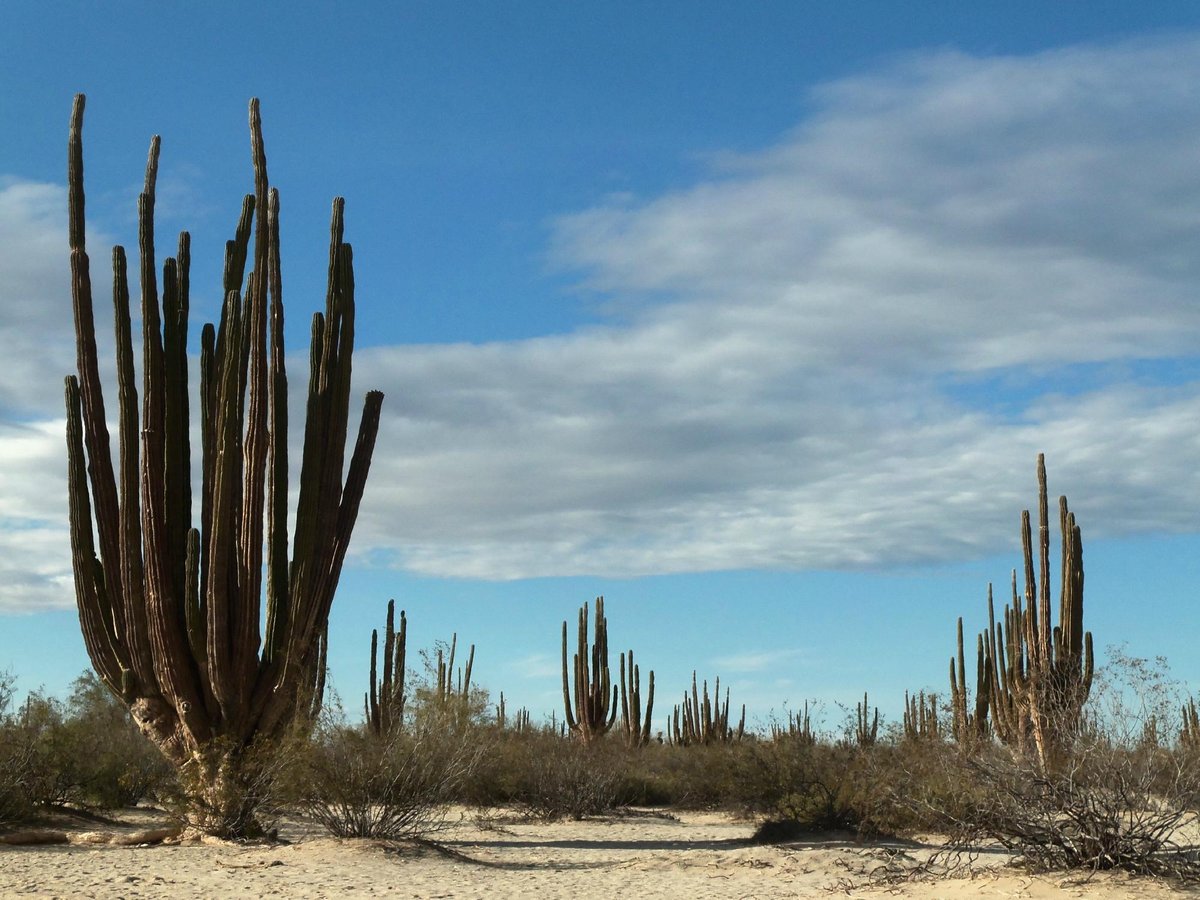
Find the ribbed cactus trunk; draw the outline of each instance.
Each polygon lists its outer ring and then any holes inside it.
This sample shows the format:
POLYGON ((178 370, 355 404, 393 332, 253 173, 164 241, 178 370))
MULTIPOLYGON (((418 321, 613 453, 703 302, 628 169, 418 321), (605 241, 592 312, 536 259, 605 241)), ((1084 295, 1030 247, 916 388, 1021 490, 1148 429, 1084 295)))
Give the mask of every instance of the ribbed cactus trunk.
POLYGON ((287 521, 287 405, 277 191, 269 188, 257 100, 249 105, 255 193, 245 198, 235 239, 226 246, 223 311, 218 329, 206 324, 201 335, 198 405, 201 460, 199 528, 193 526, 187 344, 190 246, 187 232, 180 236, 177 256, 164 260, 160 285, 155 257, 154 210, 159 138, 153 138, 138 210, 143 361, 139 415, 125 254, 119 246, 112 251, 119 436, 118 464, 114 474, 95 335, 88 256, 85 247, 82 133, 84 98, 78 95, 73 108, 69 145, 69 224, 78 375, 66 378, 70 521, 76 595, 85 644, 99 676, 129 707, 140 728, 180 770, 194 824, 205 831, 231 837, 252 832, 264 750, 319 706, 324 636, 331 604, 361 499, 379 423, 382 394, 368 393, 352 458, 343 479, 354 327, 352 249, 342 241, 343 201, 334 202, 325 313, 313 318, 310 380, 296 528, 289 561, 287 521))

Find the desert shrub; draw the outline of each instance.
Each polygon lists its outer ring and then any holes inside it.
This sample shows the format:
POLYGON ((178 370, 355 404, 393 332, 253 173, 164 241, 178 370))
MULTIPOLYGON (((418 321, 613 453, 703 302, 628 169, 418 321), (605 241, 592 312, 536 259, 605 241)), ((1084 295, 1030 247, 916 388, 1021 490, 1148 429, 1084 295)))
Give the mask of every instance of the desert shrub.
POLYGON ((844 744, 816 743, 782 734, 777 740, 758 743, 739 772, 739 796, 748 812, 764 815, 769 819, 790 822, 802 831, 859 830, 865 817, 856 802, 858 785, 866 771, 865 760, 867 751, 844 744))
POLYGON ((1200 880, 1200 860, 1195 849, 1180 842, 1181 829, 1193 823, 1200 804, 1200 758, 1184 749, 1163 746, 1163 722, 1169 730, 1175 695, 1163 661, 1134 660, 1118 652, 1093 691, 1094 702, 1072 745, 1048 767, 1035 757, 995 745, 986 745, 943 756, 939 776, 951 786, 936 799, 922 798, 932 826, 949 834, 954 846, 968 847, 985 838, 1013 851, 1020 863, 1033 870, 1118 869, 1140 874, 1174 876, 1190 880, 1200 880))
POLYGON ((61 702, 36 690, 28 695, 11 720, 9 734, 12 749, 22 762, 23 772, 22 784, 28 801, 35 806, 57 806, 79 799, 84 778, 82 755, 77 745, 77 735, 67 727, 65 707, 61 702))
POLYGON ((141 734, 125 707, 90 670, 75 680, 65 709, 66 715, 61 727, 65 732, 63 743, 73 758, 71 766, 75 782, 72 799, 85 805, 108 809, 133 806, 146 798, 162 791, 174 778, 174 771, 156 747, 141 734))
POLYGON ((1053 771, 1044 771, 1032 759, 1003 751, 959 756, 954 776, 965 789, 953 811, 941 809, 940 829, 950 833, 953 843, 966 846, 987 838, 1015 852, 1018 862, 1035 871, 1070 869, 1120 869, 1140 874, 1200 878, 1200 863, 1193 850, 1179 843, 1179 828, 1193 820, 1200 789, 1200 769, 1194 760, 1167 750, 1129 749, 1101 739, 1078 742, 1073 755, 1053 771))
POLYGON ((666 805, 681 809, 730 809, 738 807, 740 802, 739 775, 753 751, 754 741, 740 741, 726 744, 692 745, 652 744, 631 755, 628 766, 623 770, 622 795, 627 803, 645 805, 666 805))
POLYGON ((527 743, 528 754, 516 777, 513 804, 524 815, 544 821, 555 821, 565 818, 579 819, 608 812, 617 805, 621 781, 621 760, 623 748, 614 741, 603 740, 587 742, 540 733, 527 743))
POLYGON ((15 679, 10 673, 0 673, 0 831, 7 830, 30 819, 35 811, 27 784, 31 762, 26 744, 19 738, 19 732, 11 710, 11 703, 15 686, 15 679))
POLYGON ((134 805, 171 778, 171 770, 159 752, 139 732, 125 708, 89 670, 74 682, 71 696, 66 704, 39 691, 31 692, 16 712, 6 712, 0 721, 0 802, 0 807, 23 808, 70 804, 84 807, 108 809, 134 805))
POLYGON ((456 801, 479 808, 514 806, 530 780, 529 769, 532 761, 552 742, 564 740, 556 732, 548 728, 522 731, 506 730, 491 724, 473 725, 478 731, 476 739, 486 744, 487 751, 459 785, 456 801))
POLYGON ((441 829, 446 824, 449 804, 454 801, 488 749, 478 729, 466 727, 440 727, 432 720, 387 735, 375 736, 361 727, 350 727, 339 713, 324 716, 299 764, 299 806, 335 836, 366 837, 392 840, 422 838, 441 829))

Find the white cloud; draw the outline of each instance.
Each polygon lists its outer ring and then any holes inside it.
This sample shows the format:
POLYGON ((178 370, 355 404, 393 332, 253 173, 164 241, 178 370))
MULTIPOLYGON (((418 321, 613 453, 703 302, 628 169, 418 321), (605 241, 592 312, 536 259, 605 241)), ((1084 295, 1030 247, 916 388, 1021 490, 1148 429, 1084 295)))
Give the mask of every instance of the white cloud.
POLYGON ((794 667, 797 658, 804 656, 804 651, 797 648, 779 650, 756 650, 716 657, 712 663, 718 671, 728 673, 739 673, 762 672, 775 668, 784 663, 794 667))
POLYGON ((388 414, 358 545, 392 548, 400 564, 422 572, 500 578, 572 573, 622 575, 736 568, 858 567, 963 558, 1012 546, 1018 510, 1032 502, 1034 456, 1047 450, 1053 490, 1067 491, 1089 536, 1198 528, 1200 487, 1191 465, 1200 446, 1197 386, 1120 385, 1106 364, 1192 354, 1200 344, 1196 236, 1200 215, 1200 107, 1193 87, 1200 75, 1200 41, 1187 39, 1055 52, 1031 58, 977 60, 951 54, 924 57, 819 90, 817 113, 776 147, 732 161, 690 189, 638 202, 626 196, 557 221, 555 257, 602 294, 646 299, 627 324, 569 335, 485 346, 395 348, 363 354, 358 379, 389 391, 388 414), (1022 382, 1015 403, 955 401, 951 386, 983 377, 1022 382), (1073 398, 1052 399, 1057 377, 1099 364, 1073 398))
MULTIPOLYGON (((983 61, 949 53, 920 57, 816 91, 814 115, 772 148, 730 159, 690 189, 644 199, 623 196, 556 220, 554 260, 631 313, 626 321, 557 336, 493 344, 372 348, 356 358, 356 385, 386 390, 384 423, 353 549, 422 573, 489 578, 582 574, 614 576, 743 568, 857 568, 966 558, 1014 547, 1018 512, 1034 500, 1033 458, 1047 451, 1052 491, 1068 493, 1087 537, 1200 529, 1200 388, 1125 377, 1119 367, 1142 360, 1194 357, 1200 338, 1198 226, 1200 222, 1200 39, 1172 39, 983 61)), ((29 338, 70 324, 49 313, 15 328, 0 382, 0 401, 9 406, 52 370, 54 386, 64 370, 53 352, 28 353, 29 338)), ((17 223, 5 235, 48 234, 58 188, 0 185, 0 218, 17 223)), ((20 254, 0 242, 0 271, 14 259, 30 259, 28 289, 61 302, 61 242, 36 239, 20 254)), ((39 512, 58 489, 30 469, 29 486, 11 483, 0 516, 57 526, 61 514, 39 512)), ((41 463, 59 479, 60 450, 46 447, 41 463)), ((0 458, 7 463, 23 445, 0 434, 0 458)), ((59 415, 55 398, 34 398, 47 418, 59 415)), ((5 605, 43 602, 32 588, 5 605)), ((360 329, 384 312, 362 305, 360 329)), ((19 303, 7 290, 0 302, 10 314, 19 303)), ((306 368, 299 359, 290 368, 298 385, 306 368)))

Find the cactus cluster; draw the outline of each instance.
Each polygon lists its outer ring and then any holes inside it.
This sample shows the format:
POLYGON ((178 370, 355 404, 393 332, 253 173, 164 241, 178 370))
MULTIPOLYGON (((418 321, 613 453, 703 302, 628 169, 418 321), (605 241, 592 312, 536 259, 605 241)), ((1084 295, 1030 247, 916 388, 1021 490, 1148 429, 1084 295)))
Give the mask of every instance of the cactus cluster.
POLYGON ((511 730, 517 733, 528 733, 533 730, 530 710, 526 707, 519 708, 510 721, 507 711, 505 697, 501 691, 495 713, 495 719, 497 727, 502 730, 511 730))
POLYGON ((858 747, 865 748, 872 746, 877 742, 880 718, 878 707, 874 708, 872 716, 867 692, 864 693, 862 702, 856 704, 855 741, 858 747))
MULTIPOLYGON (((963 618, 959 617, 957 623, 957 656, 951 658, 949 671, 952 718, 952 733, 957 743, 964 744, 986 740, 990 733, 988 724, 992 663, 991 658, 985 651, 984 635, 977 636, 976 657, 976 683, 973 706, 970 701, 966 677, 963 631, 963 618)), ((991 609, 991 586, 988 590, 989 610, 991 609)))
POLYGON ((475 644, 470 645, 467 662, 464 667, 460 667, 455 678, 454 666, 457 647, 457 633, 453 633, 447 655, 439 645, 436 655, 436 679, 434 701, 441 709, 465 710, 469 707, 470 687, 475 651, 475 644))
POLYGON ((785 724, 774 722, 771 726, 772 740, 780 740, 785 738, 805 746, 811 746, 815 744, 817 739, 816 733, 813 731, 808 701, 806 700, 802 711, 797 710, 789 714, 785 724))
POLYGON ((1052 769, 1081 728, 1083 708, 1090 694, 1094 665, 1092 635, 1083 629, 1083 572, 1081 532, 1064 496, 1059 498, 1060 556, 1058 624, 1052 622, 1049 507, 1044 456, 1039 454, 1037 466, 1039 493, 1038 553, 1036 570, 1030 512, 1022 512, 1021 527, 1024 568, 1024 592, 1019 594, 1016 571, 1012 577, 1012 601, 1004 610, 1001 623, 996 621, 990 585, 988 595, 988 627, 978 638, 978 665, 975 716, 966 717, 961 621, 958 645, 958 678, 951 678, 956 738, 961 733, 979 737, 987 735, 986 715, 990 714, 990 729, 1000 741, 1022 753, 1033 752, 1043 769, 1052 769))
POLYGON ((586 602, 578 612, 576 652, 568 657, 568 628, 566 620, 562 626, 562 686, 566 728, 586 742, 594 741, 610 731, 617 722, 619 700, 621 731, 627 744, 633 747, 644 746, 650 742, 650 727, 654 698, 654 673, 650 670, 644 709, 642 701, 640 669, 635 662, 632 650, 619 654, 619 684, 613 685, 609 666, 607 620, 604 611, 604 599, 596 597, 594 615, 594 641, 589 642, 589 608, 586 602))
POLYGON ((588 630, 588 603, 579 609, 577 633, 577 646, 568 669, 568 630, 566 620, 562 626, 562 687, 567 728, 585 741, 593 741, 609 731, 616 720, 619 688, 612 685, 608 659, 607 627, 603 597, 596 597, 594 614, 595 634, 594 641, 589 647, 588 630))
POLYGON ((269 186, 258 101, 249 104, 254 193, 245 197, 235 238, 226 244, 221 321, 201 332, 199 391, 189 398, 188 343, 191 238, 183 232, 175 255, 157 266, 154 212, 160 140, 152 139, 138 211, 142 369, 139 413, 126 257, 120 246, 112 252, 119 443, 114 472, 95 331, 89 258, 86 248, 82 132, 85 97, 78 95, 72 112, 68 156, 70 258, 78 373, 66 379, 69 516, 76 600, 86 647, 98 675, 130 709, 139 726, 184 773, 196 826, 231 835, 254 829, 254 817, 243 760, 251 743, 279 738, 298 717, 313 714, 323 671, 322 638, 362 495, 379 423, 382 393, 368 392, 354 450, 343 479, 354 337, 354 285, 351 247, 343 241, 343 200, 333 205, 325 311, 313 318, 310 378, 295 533, 288 549, 287 382, 284 359, 278 192, 269 186), (199 527, 193 527, 190 415, 193 401, 200 415, 199 527))
POLYGON ((642 704, 640 673, 638 666, 634 663, 633 650, 619 656, 619 671, 620 703, 622 730, 627 744, 631 746, 644 746, 649 743, 654 696, 654 671, 648 673, 648 687, 644 711, 642 704), (628 668, 625 662, 628 655, 628 668))
POLYGON ((706 679, 701 690, 697 689, 697 677, 694 670, 692 678, 691 693, 685 692, 682 706, 675 706, 668 724, 668 733, 673 744, 685 746, 699 744, 727 743, 741 740, 745 734, 745 704, 741 708, 741 715, 736 728, 729 725, 730 693, 728 687, 723 704, 720 698, 720 678, 715 679, 714 690, 715 703, 710 697, 706 679))
POLYGON ((406 699, 405 686, 406 664, 407 624, 405 612, 401 610, 399 631, 395 627, 395 599, 388 602, 385 626, 382 679, 380 680, 377 666, 378 632, 373 629, 371 637, 369 689, 364 698, 364 713, 368 729, 377 737, 390 734, 402 728, 406 699))
POLYGON ((903 717, 903 731, 905 739, 909 741, 930 740, 940 740, 942 735, 938 709, 938 698, 936 694, 926 695, 923 690, 914 696, 905 691, 905 705, 903 717))

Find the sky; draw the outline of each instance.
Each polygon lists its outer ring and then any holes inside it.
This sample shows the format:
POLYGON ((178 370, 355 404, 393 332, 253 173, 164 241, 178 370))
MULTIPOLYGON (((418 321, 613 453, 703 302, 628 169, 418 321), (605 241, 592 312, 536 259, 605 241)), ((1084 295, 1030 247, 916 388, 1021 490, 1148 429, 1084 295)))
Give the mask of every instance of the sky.
POLYGON ((485 2, 117 4, 8 2, 0 76, 0 624, 0 671, 60 695, 87 664, 75 614, 67 532, 62 377, 74 370, 66 229, 66 135, 72 95, 88 94, 84 142, 93 276, 103 297, 108 245, 136 246, 136 200, 151 134, 162 135, 157 233, 191 232, 193 323, 217 317, 221 257, 251 178, 246 101, 260 97, 270 175, 280 194, 292 396, 303 397, 308 315, 322 305, 330 201, 344 195, 358 297, 354 392, 385 391, 384 417, 366 494, 331 619, 332 683, 352 711, 366 688, 369 641, 392 597, 409 615, 410 659, 453 634, 476 647, 475 682, 540 716, 559 708, 560 625, 596 596, 605 595, 613 669, 620 649, 657 674, 656 729, 691 681, 717 678, 758 726, 816 699, 834 728, 864 691, 894 721, 907 689, 945 692, 958 615, 970 635, 984 626, 988 583, 1002 596, 1020 559, 1019 512, 1036 503, 1036 454, 1045 452, 1051 493, 1067 495, 1084 534, 1086 621, 1098 647, 1166 658, 1184 687, 1200 686, 1196 603, 1200 547, 1200 7, 1190 3, 485 2))

